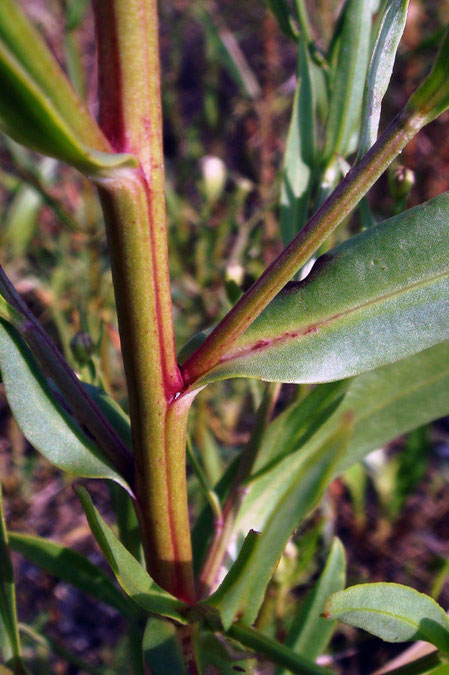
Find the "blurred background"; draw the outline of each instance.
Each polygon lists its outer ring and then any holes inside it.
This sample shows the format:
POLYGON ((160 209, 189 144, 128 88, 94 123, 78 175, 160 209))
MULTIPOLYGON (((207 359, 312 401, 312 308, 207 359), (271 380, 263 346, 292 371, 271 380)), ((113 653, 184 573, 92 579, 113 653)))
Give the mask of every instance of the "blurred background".
MULTIPOLYGON (((172 290, 178 348, 193 334, 220 318, 282 248, 279 224, 280 172, 295 85, 296 48, 281 32, 265 2, 221 3, 204 0, 167 0, 161 4, 162 89, 172 290)), ((83 380, 105 387, 126 410, 126 396, 104 230, 95 191, 78 173, 50 159, 42 158, 1 137, 0 142, 0 260, 23 297, 83 380)), ((324 545, 334 533, 342 538, 348 554, 349 584, 366 581, 398 581, 431 594, 447 609, 449 605, 449 419, 443 419, 378 450, 333 483, 323 504, 297 536, 279 571, 259 623, 282 638, 283 585, 293 558, 298 599, 310 587, 321 568, 324 545)), ((0 470, 9 529, 52 538, 87 555, 94 563, 103 564, 68 478, 48 464, 27 443, 10 414, 3 392, 0 388, 0 470)), ((120 641, 124 628, 120 615, 15 556, 19 618, 96 666, 108 664, 112 673, 129 673, 120 641)), ((257 381, 233 381, 210 386, 196 401, 191 424, 192 440, 212 483, 248 437, 262 389, 257 381)), ((93 21, 89 2, 82 0, 23 0, 23 4, 94 113, 96 109, 96 71, 93 21)), ((429 69, 445 24, 449 22, 449 4, 444 0, 411 0, 408 21, 383 109, 381 128, 393 118, 429 69)), ((449 189, 449 114, 445 114, 419 134, 401 155, 401 164, 415 173, 407 203, 410 207, 449 189)), ((366 674, 394 656, 399 649, 342 626, 333 640, 331 664, 337 673, 366 674)), ((341 3, 330 0, 309 1, 313 34, 318 50, 326 50, 341 3)), ((385 175, 368 195, 371 209, 378 220, 390 217, 398 207, 385 175)), ((33 673, 79 673, 84 671, 38 649, 33 673)), ((112 518, 108 488, 100 482, 88 482, 100 512, 112 518)), ((329 245, 361 229, 356 215, 337 231, 329 245)), ((298 394, 296 387, 284 386, 279 397, 278 409, 298 394)), ((195 480, 191 480, 192 519, 198 507, 195 480)))

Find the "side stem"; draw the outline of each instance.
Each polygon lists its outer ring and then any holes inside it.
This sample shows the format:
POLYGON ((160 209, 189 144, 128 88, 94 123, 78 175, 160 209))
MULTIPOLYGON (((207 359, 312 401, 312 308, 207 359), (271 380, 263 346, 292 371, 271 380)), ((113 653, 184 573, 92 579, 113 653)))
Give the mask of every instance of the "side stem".
POLYGON ((353 168, 294 239, 263 273, 183 365, 182 370, 186 385, 192 384, 217 364, 233 343, 247 328, 292 277, 309 259, 330 234, 349 214, 394 159, 425 123, 422 117, 405 109, 396 118, 358 165, 353 168))
POLYGON ((243 500, 247 492, 245 482, 250 475, 258 455, 266 428, 269 422, 282 385, 278 383, 268 383, 262 401, 257 412, 255 423, 248 445, 242 455, 223 508, 220 519, 215 521, 215 527, 214 536, 200 574, 198 595, 201 599, 211 593, 216 586, 219 573, 231 539, 235 522, 243 500))

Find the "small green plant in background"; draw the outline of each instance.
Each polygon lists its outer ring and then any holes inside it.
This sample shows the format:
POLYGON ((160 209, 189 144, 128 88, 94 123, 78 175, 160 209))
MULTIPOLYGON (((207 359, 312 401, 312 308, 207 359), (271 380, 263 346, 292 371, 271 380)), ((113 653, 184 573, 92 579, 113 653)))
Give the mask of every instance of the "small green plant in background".
MULTIPOLYGON (((189 339, 176 356, 165 207, 179 230, 172 244, 183 243, 183 202, 164 180, 156 0, 94 0, 99 72, 99 123, 83 104, 85 85, 71 32, 80 20, 73 2, 67 20, 66 51, 73 87, 16 0, 3 0, 0 9, 0 124, 25 187, 6 173, 2 181, 16 192, 4 239, 13 254, 20 255, 30 246, 35 211, 44 201, 70 229, 78 225, 54 197, 55 158, 82 173, 86 233, 95 234, 96 188, 104 215, 128 396, 129 419, 111 395, 101 335, 89 338, 89 312, 80 317, 80 332, 70 341, 57 300, 54 312, 64 355, 54 344, 4 272, 0 269, 0 370, 9 405, 25 436, 49 461, 72 476, 110 480, 116 529, 106 524, 83 485, 74 486, 90 528, 119 586, 81 554, 43 538, 7 531, 2 511, 0 526, 0 647, 6 673, 34 672, 22 648, 23 639, 53 650, 83 672, 119 672, 107 664, 95 669, 17 620, 11 550, 121 612, 129 627, 128 665, 132 673, 258 673, 269 664, 279 673, 332 673, 316 661, 326 650, 338 620, 390 642, 426 641, 436 648, 399 672, 444 672, 449 655, 449 618, 432 598, 400 584, 375 583, 347 587, 345 552, 340 540, 334 539, 313 587, 298 608, 290 593, 311 565, 324 525, 320 520, 296 546, 290 538, 322 500, 331 481, 380 446, 449 412, 449 194, 404 212, 412 176, 396 165, 390 175, 396 215, 378 224, 364 196, 419 131, 449 107, 449 33, 445 31, 432 70, 378 138, 381 108, 407 17, 408 0, 345 0, 327 49, 317 48, 305 2, 269 1, 282 32, 297 48, 297 82, 281 175, 279 220, 284 249, 243 293, 244 275, 236 253, 250 233, 243 223, 230 256, 223 298, 234 305, 220 321, 216 308, 209 329, 189 339), (197 422, 206 414, 201 402, 210 384, 247 377, 258 406, 249 439, 227 463, 197 422), (329 249, 329 237, 357 208, 362 232, 329 249), (283 411, 277 412, 282 382, 303 385, 283 411), (188 415, 197 396, 193 437, 188 436, 188 415), (273 596, 281 629, 268 619, 273 596), (50 158, 35 161, 21 146, 50 158), (318 258, 307 276, 305 267, 316 254, 318 258), (195 504, 193 525, 188 500, 195 504)), ((200 10, 208 44, 250 98, 257 99, 260 91, 235 42, 200 10)), ((198 221, 211 218, 226 181, 225 167, 209 156, 203 166, 203 208, 198 221)), ((218 228, 218 244, 205 235, 195 254, 199 271, 210 251, 227 251, 218 228)), ((238 219, 251 186, 240 179, 229 218, 238 219)), ((186 282, 212 315, 197 280, 186 275, 186 282)), ((91 240, 92 283, 103 285, 91 240)), ((403 480, 397 492, 396 514, 409 487, 403 480)), ((177 282, 183 278, 182 257, 174 251, 177 282)), ((209 89, 207 107, 210 124, 214 127, 214 102, 209 89)), ((189 317, 177 306, 175 322, 189 326, 189 317)))

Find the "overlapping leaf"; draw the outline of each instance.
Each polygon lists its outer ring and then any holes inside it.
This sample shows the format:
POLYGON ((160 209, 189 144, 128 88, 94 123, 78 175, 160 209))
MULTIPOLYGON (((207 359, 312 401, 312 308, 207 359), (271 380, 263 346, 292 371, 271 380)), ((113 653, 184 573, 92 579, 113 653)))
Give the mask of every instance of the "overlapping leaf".
POLYGON ((281 188, 280 211, 280 226, 284 243, 286 246, 306 222, 312 181, 312 173, 314 161, 315 143, 315 136, 314 119, 315 115, 313 79, 311 61, 306 42, 301 34, 298 38, 298 81, 295 93, 290 124, 284 157, 283 179, 281 188))
POLYGON ((14 574, 9 552, 7 531, 3 512, 2 489, 0 483, 0 654, 6 664, 10 664, 19 675, 25 672, 22 662, 21 655, 21 647, 19 637, 17 619, 14 574))
POLYGON ((240 614, 243 623, 250 625, 255 621, 264 597, 267 586, 290 536, 294 530, 317 504, 327 485, 340 456, 348 442, 351 429, 349 423, 343 423, 342 428, 296 471, 288 487, 283 493, 271 515, 267 520, 260 535, 250 532, 235 563, 216 592, 206 601, 207 605, 214 607, 218 610, 224 627, 228 629, 235 617, 240 614))
POLYGON ((159 617, 151 617, 147 622, 145 629, 142 647, 145 662, 151 670, 152 675, 173 675, 174 673, 181 675, 187 675, 187 669, 183 658, 182 647, 179 635, 174 624, 166 620, 159 617))
POLYGON ((369 55, 371 23, 371 0, 347 0, 340 21, 338 38, 335 42, 337 52, 335 68, 332 72, 330 85, 331 91, 327 134, 324 155, 328 162, 334 155, 346 156, 351 149, 360 114, 369 55))
POLYGON ((381 110, 382 101, 390 81, 398 46, 406 23, 409 0, 389 0, 385 8, 379 27, 369 66, 364 97, 361 132, 358 154, 359 160, 367 152, 377 139, 381 110))
POLYGON ((102 570, 80 554, 56 542, 39 537, 19 533, 9 532, 10 549, 19 553, 36 566, 48 573, 71 584, 91 596, 115 608, 125 616, 129 618, 135 618, 141 615, 140 609, 122 593, 102 570))
MULTIPOLYGON (((302 415, 301 408, 308 400, 292 406, 279 416, 270 426, 264 439, 249 491, 243 502, 236 526, 236 533, 246 533, 251 527, 262 528, 284 493, 292 483, 292 475, 309 454, 315 453, 325 439, 332 437, 345 415, 349 413, 353 415, 353 432, 345 452, 338 464, 336 474, 360 460, 368 453, 400 435, 434 419, 449 414, 449 341, 409 358, 354 378, 349 384, 345 395, 334 399, 335 410, 330 416, 324 417, 322 426, 313 428, 310 435, 301 422, 302 415)), ((319 397, 321 388, 323 401, 331 397, 330 385, 319 385, 309 396, 319 397)))
MULTIPOLYGON (((324 570, 302 605, 292 624, 286 639, 285 644, 295 652, 314 660, 323 652, 329 642, 335 627, 334 623, 323 618, 323 612, 325 604, 330 595, 344 589, 346 578, 346 560, 344 548, 339 539, 334 539, 324 570)), ((280 669, 275 675, 286 675, 286 671, 280 669)))
POLYGON ((127 483, 111 465, 106 458, 56 400, 34 357, 16 329, 5 320, 0 319, 0 369, 9 405, 19 426, 30 443, 50 461, 61 469, 77 476, 93 478, 108 478, 114 480, 129 490, 127 483))
POLYGON ((89 174, 97 174, 114 166, 133 166, 136 162, 130 155, 112 155, 110 146, 96 123, 75 93, 64 73, 39 34, 14 0, 3 0, 0 4, 0 86, 3 93, 0 102, 0 128, 17 141, 32 149, 65 161, 89 174))
POLYGON ((156 584, 136 559, 121 543, 100 516, 87 491, 79 486, 76 491, 80 499, 91 529, 117 580, 124 590, 137 604, 148 612, 155 613, 185 623, 185 620, 181 612, 187 606, 165 591, 156 584))

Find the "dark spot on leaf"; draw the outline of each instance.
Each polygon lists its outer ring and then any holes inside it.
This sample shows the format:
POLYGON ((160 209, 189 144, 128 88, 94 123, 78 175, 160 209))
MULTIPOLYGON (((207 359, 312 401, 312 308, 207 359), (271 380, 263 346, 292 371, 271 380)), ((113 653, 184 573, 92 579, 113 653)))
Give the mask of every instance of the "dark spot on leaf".
POLYGON ((251 351, 254 351, 264 347, 270 344, 270 342, 271 341, 262 339, 257 342, 251 347, 251 351))

